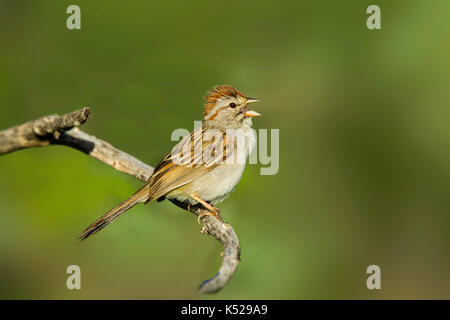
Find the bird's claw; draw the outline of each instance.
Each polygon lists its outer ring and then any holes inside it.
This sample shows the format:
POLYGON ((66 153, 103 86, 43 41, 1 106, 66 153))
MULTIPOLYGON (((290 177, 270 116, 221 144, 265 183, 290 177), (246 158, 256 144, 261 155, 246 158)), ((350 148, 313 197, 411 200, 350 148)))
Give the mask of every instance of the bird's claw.
POLYGON ((198 223, 206 216, 213 216, 219 220, 219 221, 224 222, 220 214, 220 209, 216 207, 212 207, 214 208, 214 211, 208 211, 207 213, 203 213, 203 212, 198 215, 198 223))

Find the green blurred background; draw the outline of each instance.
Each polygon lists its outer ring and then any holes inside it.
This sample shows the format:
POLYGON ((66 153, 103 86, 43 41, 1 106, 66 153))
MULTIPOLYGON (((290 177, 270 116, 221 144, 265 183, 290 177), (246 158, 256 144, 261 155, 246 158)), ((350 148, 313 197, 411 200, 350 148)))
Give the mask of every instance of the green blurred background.
POLYGON ((224 218, 233 225, 241 241, 242 259, 237 272, 222 292, 214 295, 198 295, 196 288, 201 281, 215 274, 220 264, 221 244, 201 233, 195 217, 167 202, 137 206, 110 227, 83 244, 76 245, 76 235, 107 210, 133 193, 142 183, 72 149, 58 146, 25 150, 0 157, 0 298, 41 299, 186 299, 309 299, 450 298, 450 147, 450 1, 164 1, 1 1, 0 6, 0 129, 53 113, 66 113, 86 105, 92 109, 92 118, 81 128, 154 166, 174 144, 169 138, 174 128, 192 129, 194 120, 202 119, 202 98, 213 85, 228 84, 262 100, 254 108, 264 116, 254 121, 256 128, 280 129, 280 171, 274 176, 260 176, 260 165, 249 165, 235 193, 221 205, 224 218), (65 269, 73 263, 82 267, 82 290, 67 291, 65 269), (82 30, 69 31, 66 27, 66 7, 72 3, 81 6, 82 30), (366 268, 373 263, 382 267, 381 291, 369 291, 366 286, 366 268), (365 9, 372 3, 381 6, 382 30, 367 30, 365 9))

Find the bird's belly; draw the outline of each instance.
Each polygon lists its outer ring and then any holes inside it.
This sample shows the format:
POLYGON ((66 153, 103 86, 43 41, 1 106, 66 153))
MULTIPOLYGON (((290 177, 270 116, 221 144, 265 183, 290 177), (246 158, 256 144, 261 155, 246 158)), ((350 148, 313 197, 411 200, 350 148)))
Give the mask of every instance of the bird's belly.
POLYGON ((245 165, 243 164, 223 164, 214 169, 210 172, 204 175, 198 179, 192 182, 174 190, 167 194, 167 198, 175 198, 180 201, 184 202, 188 201, 194 204, 198 203, 188 195, 190 194, 194 194, 198 196, 202 199, 209 202, 216 203, 220 202, 226 198, 234 190, 242 175, 245 165))

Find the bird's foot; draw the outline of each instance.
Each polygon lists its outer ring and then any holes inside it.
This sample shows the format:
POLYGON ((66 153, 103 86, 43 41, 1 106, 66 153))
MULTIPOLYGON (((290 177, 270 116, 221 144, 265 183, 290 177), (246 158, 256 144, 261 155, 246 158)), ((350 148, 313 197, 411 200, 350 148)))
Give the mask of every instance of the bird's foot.
POLYGON ((220 214, 220 209, 211 205, 210 204, 210 208, 206 208, 210 211, 206 212, 203 212, 198 215, 198 223, 206 216, 213 216, 219 220, 219 221, 224 222, 220 214))
POLYGON ((195 194, 190 194, 191 198, 192 198, 201 204, 205 208, 210 212, 204 213, 202 213, 198 215, 198 221, 199 223, 201 219, 208 215, 211 215, 217 218, 219 221, 224 222, 220 214, 220 209, 215 207, 212 205, 207 201, 202 200, 200 197, 195 194))

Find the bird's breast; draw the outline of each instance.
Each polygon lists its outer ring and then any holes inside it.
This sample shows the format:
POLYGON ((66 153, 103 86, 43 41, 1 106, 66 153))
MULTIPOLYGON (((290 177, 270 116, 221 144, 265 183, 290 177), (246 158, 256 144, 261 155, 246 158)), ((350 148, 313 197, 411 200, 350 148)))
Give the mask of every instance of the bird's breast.
MULTIPOLYGON (((208 173, 193 181, 179 188, 174 190, 167 195, 170 198, 176 198, 181 201, 190 201, 195 205, 196 201, 189 197, 188 194, 195 194, 204 200, 214 203, 222 202, 236 187, 242 176, 248 156, 251 152, 256 144, 256 135, 253 130, 248 136, 249 137, 248 144, 245 149, 244 161, 239 161, 232 163, 222 163, 208 173)), ((238 157, 235 158, 237 161, 238 157)))

